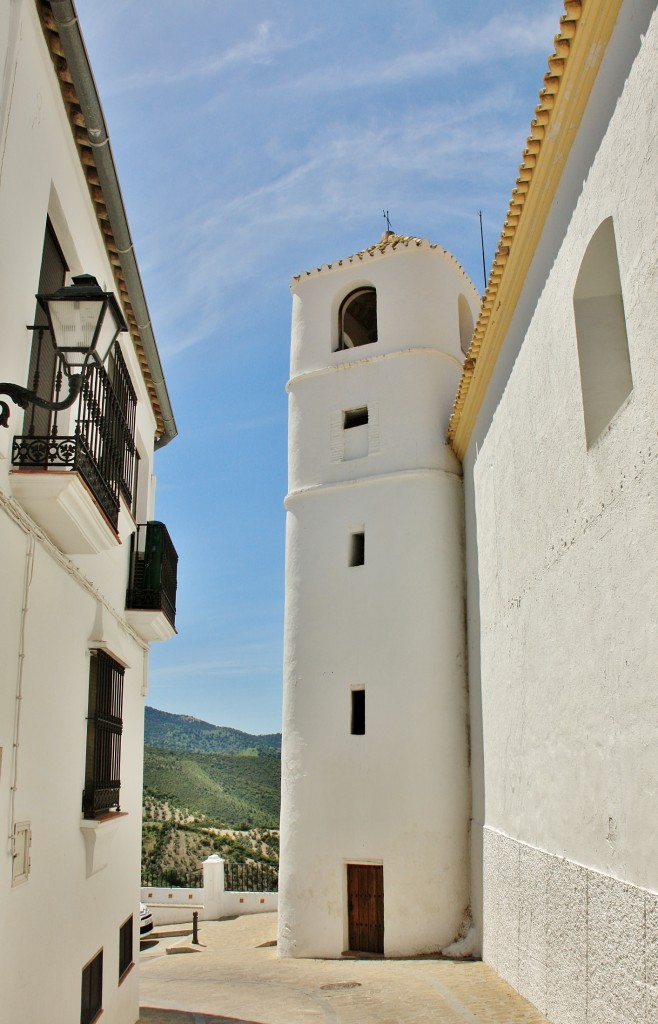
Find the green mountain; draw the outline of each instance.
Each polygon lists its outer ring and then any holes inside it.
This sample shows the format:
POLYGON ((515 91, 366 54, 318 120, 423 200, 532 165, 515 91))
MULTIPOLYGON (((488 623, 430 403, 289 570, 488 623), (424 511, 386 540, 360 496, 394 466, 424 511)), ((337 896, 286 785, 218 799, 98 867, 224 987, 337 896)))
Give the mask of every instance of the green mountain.
POLYGON ((208 826, 278 829, 280 798, 280 734, 252 735, 232 728, 216 726, 190 716, 171 714, 146 706, 145 713, 144 787, 145 816, 147 806, 161 805, 179 821, 191 817, 208 826))
POLYGON ((144 801, 155 800, 174 808, 181 809, 204 824, 242 829, 255 828, 278 829, 280 806, 280 759, 277 751, 231 754, 164 750, 146 746, 144 753, 144 801))
POLYGON ((172 714, 147 706, 145 710, 145 724, 144 741, 147 746, 156 747, 162 750, 231 753, 253 753, 257 752, 279 754, 281 747, 281 734, 252 735, 232 728, 216 726, 191 716, 172 714))

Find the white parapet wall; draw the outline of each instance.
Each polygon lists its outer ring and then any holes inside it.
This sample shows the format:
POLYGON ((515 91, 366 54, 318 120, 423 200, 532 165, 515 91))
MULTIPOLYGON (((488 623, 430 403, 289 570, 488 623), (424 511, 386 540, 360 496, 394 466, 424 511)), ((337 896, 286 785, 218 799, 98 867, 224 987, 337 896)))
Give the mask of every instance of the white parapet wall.
POLYGON ((140 898, 143 903, 147 904, 152 914, 154 925, 156 926, 191 922, 194 911, 198 912, 201 918, 205 920, 204 907, 204 888, 165 887, 155 886, 142 886, 140 898))
POLYGON ((242 892, 225 890, 224 858, 212 854, 203 864, 203 886, 198 888, 184 887, 174 887, 142 886, 140 899, 149 906, 156 926, 189 922, 194 912, 198 912, 201 920, 218 920, 225 917, 276 911, 278 907, 278 892, 242 892))

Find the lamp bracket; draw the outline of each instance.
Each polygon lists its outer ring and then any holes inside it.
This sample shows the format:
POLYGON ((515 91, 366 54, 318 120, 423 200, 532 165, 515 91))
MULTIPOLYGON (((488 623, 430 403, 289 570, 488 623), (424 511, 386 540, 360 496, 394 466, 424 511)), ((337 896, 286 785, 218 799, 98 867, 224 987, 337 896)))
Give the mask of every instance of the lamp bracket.
MULTIPOLYGON (((13 383, 0 383, 0 394, 7 395, 12 402, 21 408, 25 409, 31 404, 50 411, 57 412, 70 408, 79 396, 83 380, 83 374, 78 374, 67 378, 69 385, 69 395, 64 399, 56 402, 44 399, 37 395, 34 391, 13 383)), ((9 408, 6 402, 0 401, 0 427, 8 427, 9 408)))

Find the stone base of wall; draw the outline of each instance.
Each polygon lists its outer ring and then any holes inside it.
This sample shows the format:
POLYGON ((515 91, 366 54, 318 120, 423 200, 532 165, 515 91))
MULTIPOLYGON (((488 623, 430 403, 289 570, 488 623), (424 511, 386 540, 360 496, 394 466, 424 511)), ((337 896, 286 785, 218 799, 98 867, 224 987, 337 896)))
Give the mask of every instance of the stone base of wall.
POLYGON ((658 895, 521 843, 487 827, 483 831, 484 873, 483 960, 555 1024, 655 1024, 658 1019, 658 895))

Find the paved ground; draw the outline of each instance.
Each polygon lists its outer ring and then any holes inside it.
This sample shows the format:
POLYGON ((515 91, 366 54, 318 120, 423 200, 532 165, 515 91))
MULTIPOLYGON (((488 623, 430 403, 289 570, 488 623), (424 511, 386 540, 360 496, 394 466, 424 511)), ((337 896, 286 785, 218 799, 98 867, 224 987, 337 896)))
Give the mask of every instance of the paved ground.
POLYGON ((431 1024, 542 1024, 547 1020, 481 963, 416 959, 406 960, 346 959, 335 961, 279 959, 276 952, 276 914, 262 914, 215 922, 200 922, 199 934, 202 950, 167 956, 165 947, 189 941, 171 934, 141 953, 141 1024, 431 1024))

